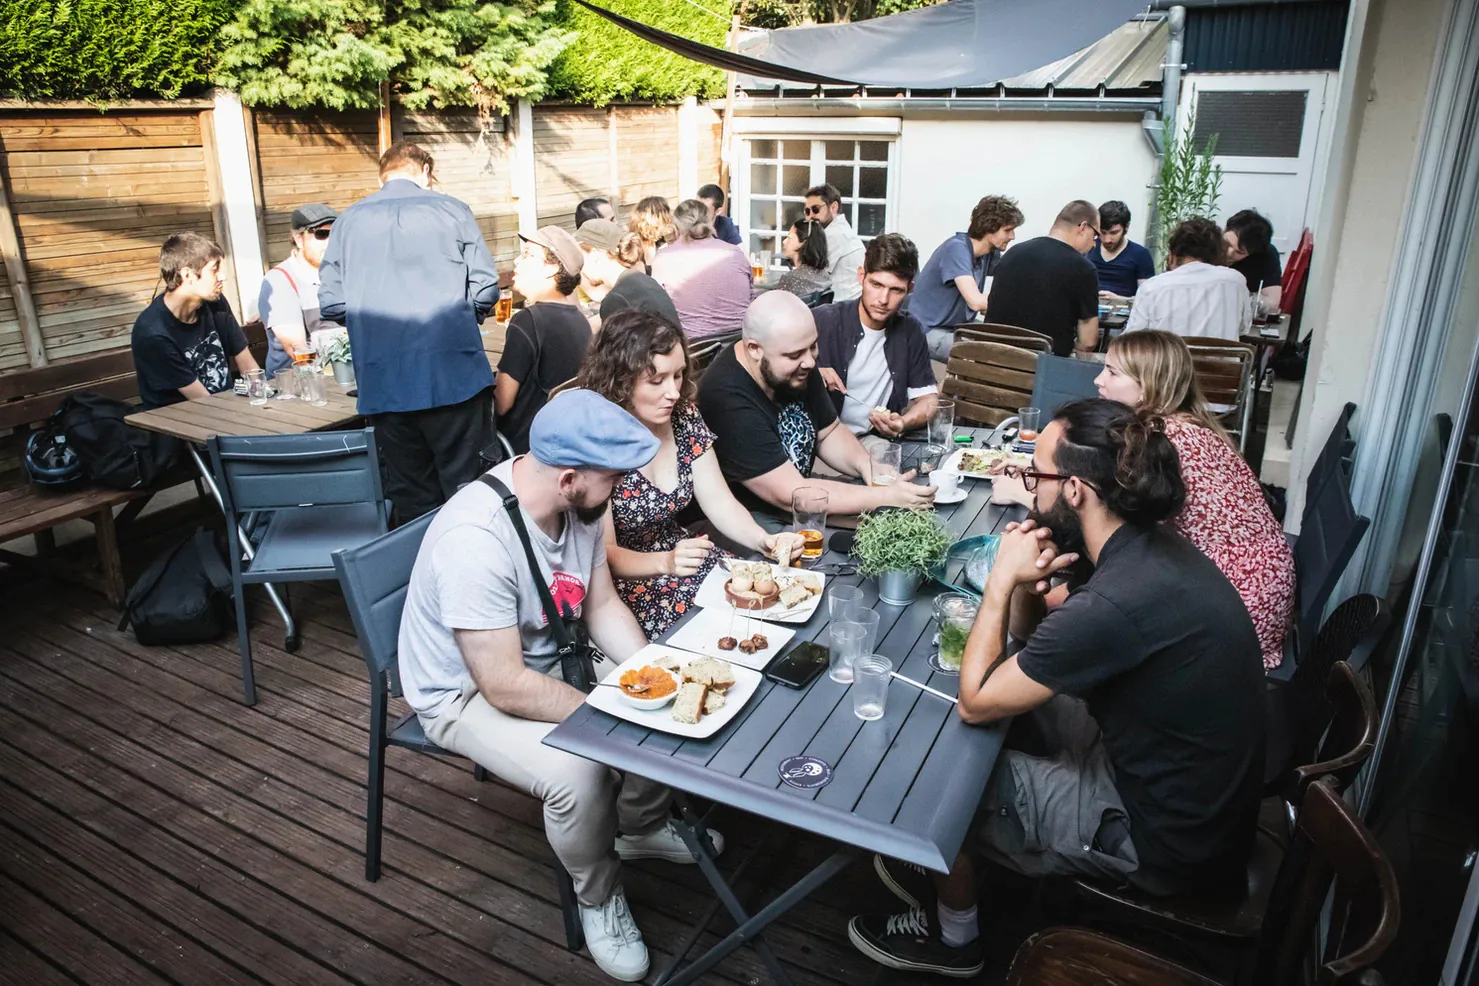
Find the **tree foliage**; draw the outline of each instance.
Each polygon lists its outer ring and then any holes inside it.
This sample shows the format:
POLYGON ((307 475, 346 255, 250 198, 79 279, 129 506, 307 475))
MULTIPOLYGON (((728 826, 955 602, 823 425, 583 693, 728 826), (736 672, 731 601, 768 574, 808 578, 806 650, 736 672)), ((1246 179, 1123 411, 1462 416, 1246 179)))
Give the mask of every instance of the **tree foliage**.
POLYGON ((292 107, 369 108, 379 105, 379 85, 385 80, 407 108, 474 106, 505 113, 512 98, 539 99, 546 93, 548 66, 573 36, 553 21, 553 0, 511 0, 505 3, 464 0, 245 0, 236 19, 223 31, 226 45, 217 79, 221 85, 237 90, 245 104, 292 107))
MULTIPOLYGON (((577 33, 574 42, 555 60, 550 70, 550 95, 556 98, 597 105, 623 100, 676 101, 691 95, 709 99, 724 96, 724 73, 645 41, 613 23, 566 0, 559 0, 557 11, 558 24, 577 33)), ((719 48, 726 44, 731 9, 729 0, 613 0, 595 0, 599 5, 633 20, 719 48)))
POLYGON ((844 23, 860 21, 930 6, 943 0, 748 0, 744 23, 751 26, 768 29, 774 29, 820 23, 844 23))
POLYGON ((1194 139, 1195 125, 1194 114, 1188 114, 1185 124, 1178 129, 1174 120, 1166 121, 1166 132, 1179 134, 1174 141, 1163 149, 1154 203, 1155 217, 1150 236, 1150 248, 1157 269, 1164 270, 1168 237, 1179 223, 1194 216, 1215 216, 1220 193, 1223 175, 1221 166, 1214 163, 1218 135, 1212 135, 1199 149, 1194 139))
POLYGON ((193 95, 208 88, 219 49, 218 34, 236 11, 238 0, 0 0, 0 92, 21 98, 114 100, 133 97, 193 95))

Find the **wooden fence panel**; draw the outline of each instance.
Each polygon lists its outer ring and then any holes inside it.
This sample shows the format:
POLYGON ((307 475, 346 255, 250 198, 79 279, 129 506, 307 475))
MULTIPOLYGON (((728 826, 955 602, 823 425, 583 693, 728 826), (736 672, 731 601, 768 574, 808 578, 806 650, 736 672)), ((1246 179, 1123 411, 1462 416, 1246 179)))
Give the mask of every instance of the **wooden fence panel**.
MULTIPOLYGON (((214 237, 198 110, 110 112, 53 110, 45 113, 0 112, 0 166, 5 170, 47 358, 53 361, 127 346, 132 322, 151 298, 158 281, 157 259, 160 244, 169 234, 189 229, 214 237)), ((8 286, 0 289, 0 370, 26 365, 23 349, 16 351, 15 304, 8 286)))
POLYGON ((396 137, 412 140, 424 147, 435 159, 436 188, 467 203, 473 210, 491 253, 501 263, 510 262, 519 253, 517 204, 512 195, 513 150, 505 116, 480 117, 475 110, 440 111, 435 113, 411 113, 397 110, 393 118, 396 137))
POLYGON ((268 266, 279 263, 291 253, 290 223, 292 210, 307 203, 322 202, 340 211, 378 189, 378 125, 375 111, 318 112, 253 112, 261 184, 260 198, 264 211, 268 266))
POLYGON ((4 265, 0 265, 0 372, 11 369, 28 367, 29 362, 16 310, 15 302, 4 265))
POLYGON ((583 199, 594 196, 607 197, 610 192, 610 144, 607 110, 589 107, 535 105, 533 112, 537 215, 539 225, 556 224, 573 229, 575 206, 583 199))
POLYGON ((678 203, 679 169, 677 106, 619 106, 615 108, 618 144, 618 167, 622 205, 628 209, 646 196, 663 196, 672 206, 678 203))
POLYGON ((722 120, 720 114, 710 107, 700 104, 695 109, 695 125, 697 132, 698 155, 697 159, 698 185, 719 182, 721 158, 722 120))

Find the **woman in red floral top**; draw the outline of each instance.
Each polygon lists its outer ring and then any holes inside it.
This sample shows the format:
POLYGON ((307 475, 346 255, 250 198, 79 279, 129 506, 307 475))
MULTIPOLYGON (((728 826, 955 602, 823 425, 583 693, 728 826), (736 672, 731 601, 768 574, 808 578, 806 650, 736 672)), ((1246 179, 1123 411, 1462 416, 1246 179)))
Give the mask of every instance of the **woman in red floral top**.
POLYGON ((688 611, 699 588, 721 554, 705 534, 693 538, 677 518, 696 499, 705 517, 730 541, 773 557, 779 544, 788 540, 798 552, 803 541, 797 534, 768 534, 733 496, 712 451, 715 438, 693 403, 694 382, 690 377, 686 339, 680 329, 655 313, 629 309, 605 321, 585 357, 578 385, 595 391, 633 413, 662 443, 650 464, 623 477, 614 487, 607 522, 606 551, 616 587, 650 638, 656 638, 688 611))
POLYGON ((1209 412, 1197 386, 1190 352, 1181 337, 1164 331, 1126 332, 1109 346, 1104 371, 1095 379, 1100 395, 1164 417, 1166 433, 1178 451, 1186 494, 1185 506, 1174 522, 1176 529, 1214 561, 1238 591, 1248 609, 1260 641, 1265 669, 1277 668, 1282 661, 1282 646, 1291 618, 1295 594, 1294 558, 1282 529, 1268 507, 1257 478, 1215 418, 1209 412))

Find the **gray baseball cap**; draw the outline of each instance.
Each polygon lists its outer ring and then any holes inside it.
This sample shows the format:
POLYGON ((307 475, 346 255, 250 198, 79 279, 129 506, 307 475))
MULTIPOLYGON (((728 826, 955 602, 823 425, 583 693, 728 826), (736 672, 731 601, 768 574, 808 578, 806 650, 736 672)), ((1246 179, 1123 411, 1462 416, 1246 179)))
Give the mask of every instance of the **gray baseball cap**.
POLYGON ((547 225, 528 235, 519 234, 521 240, 538 244, 549 250, 556 258, 561 267, 569 274, 579 274, 583 266, 584 255, 574 237, 560 226, 547 225))
POLYGON ((626 231, 613 220, 601 218, 588 220, 579 227, 575 235, 578 242, 584 246, 607 251, 614 254, 619 248, 620 242, 626 231))
POLYGON ((320 203, 310 203, 294 210, 291 217, 291 228, 294 232, 316 228, 335 221, 338 217, 338 213, 327 205, 320 203))

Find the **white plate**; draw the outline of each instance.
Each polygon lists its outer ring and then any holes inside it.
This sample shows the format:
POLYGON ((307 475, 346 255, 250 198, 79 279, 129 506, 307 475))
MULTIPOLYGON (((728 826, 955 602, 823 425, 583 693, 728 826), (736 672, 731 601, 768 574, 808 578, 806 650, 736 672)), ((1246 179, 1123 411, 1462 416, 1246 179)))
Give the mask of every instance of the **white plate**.
MULTIPOLYGON (((731 721, 754 694, 763 679, 759 672, 731 662, 736 681, 727 694, 725 707, 714 714, 704 715, 697 724, 681 723, 673 719, 671 704, 652 711, 638 710, 623 700, 619 688, 598 685, 586 698, 586 704, 619 718, 647 728, 695 739, 707 738, 731 721)), ((685 663, 699 659, 699 655, 658 644, 649 644, 632 657, 619 665, 601 680, 617 684, 622 673, 669 656, 676 657, 685 663)))
MULTIPOLYGON (((953 453, 946 461, 942 468, 958 472, 961 476, 973 479, 989 480, 994 477, 984 472, 972 472, 966 471, 961 468, 962 459, 966 451, 982 452, 988 450, 976 449, 960 449, 953 453)), ((1013 453, 1008 462, 1025 466, 1030 465, 1031 460, 1029 456, 1013 453)))
MULTIPOLYGON (((749 611, 752 619, 770 622, 797 623, 806 623, 816 610, 825 592, 825 575, 799 568, 794 571, 815 582, 821 582, 823 593, 811 593, 808 599, 791 609, 783 608, 778 601, 766 609, 749 611)), ((729 611, 735 607, 724 591, 724 585, 730 574, 720 565, 716 565, 707 576, 695 597, 694 602, 702 608, 719 610, 727 616, 729 611)), ((784 579, 788 573, 782 571, 776 578, 784 579)))
POLYGON ((795 631, 751 617, 749 633, 762 633, 767 639, 769 647, 748 656, 737 650, 723 651, 716 644, 724 636, 742 637, 747 631, 745 612, 716 607, 699 610, 688 622, 671 634, 667 642, 672 647, 713 657, 757 670, 763 670, 792 637, 795 631))
POLYGON ((938 505, 950 505, 961 502, 965 499, 968 494, 965 488, 957 483, 956 491, 948 495, 937 492, 934 499, 934 503, 938 505))

